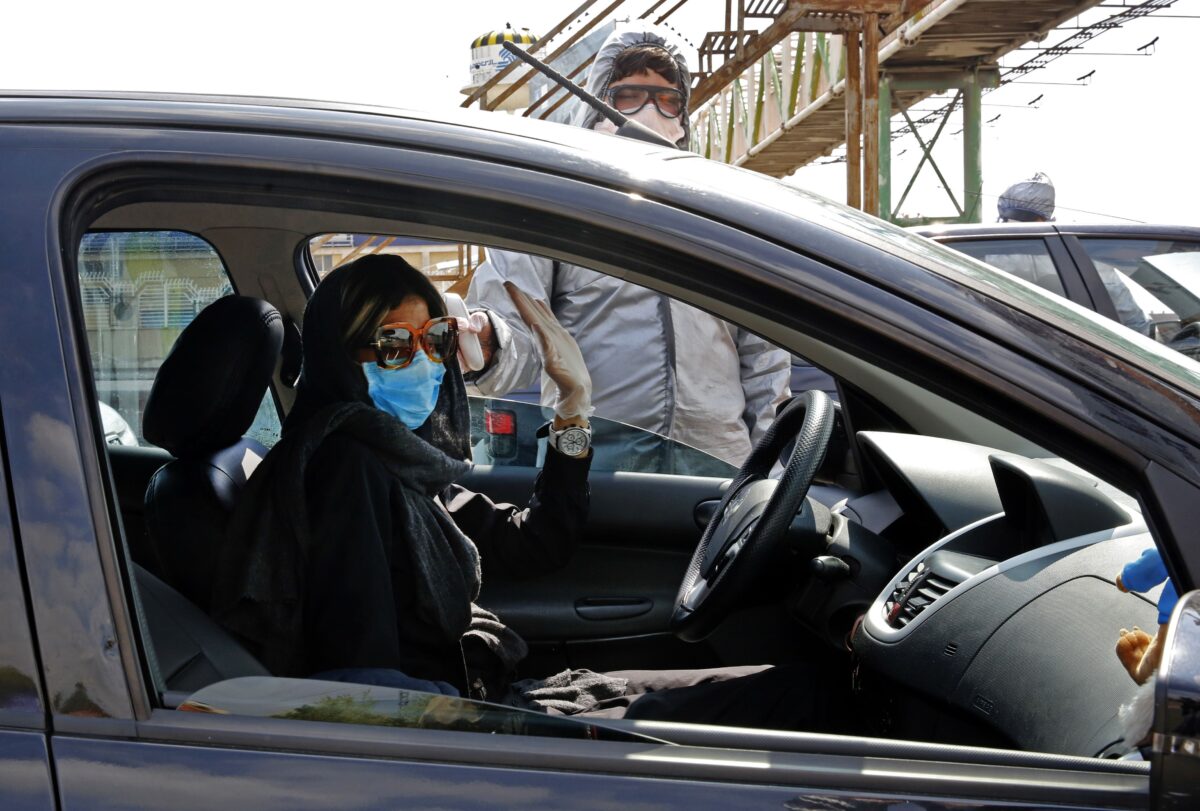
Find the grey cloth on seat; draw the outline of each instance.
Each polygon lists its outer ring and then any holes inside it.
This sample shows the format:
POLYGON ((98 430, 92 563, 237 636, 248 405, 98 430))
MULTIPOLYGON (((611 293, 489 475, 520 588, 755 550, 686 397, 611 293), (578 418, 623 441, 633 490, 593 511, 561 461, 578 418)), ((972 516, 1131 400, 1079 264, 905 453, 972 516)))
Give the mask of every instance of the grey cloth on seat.
POLYGON ((528 709, 548 710, 570 715, 589 711, 602 701, 624 695, 628 684, 626 679, 582 669, 578 670, 566 670, 545 679, 530 679, 514 682, 504 701, 507 705, 528 709))

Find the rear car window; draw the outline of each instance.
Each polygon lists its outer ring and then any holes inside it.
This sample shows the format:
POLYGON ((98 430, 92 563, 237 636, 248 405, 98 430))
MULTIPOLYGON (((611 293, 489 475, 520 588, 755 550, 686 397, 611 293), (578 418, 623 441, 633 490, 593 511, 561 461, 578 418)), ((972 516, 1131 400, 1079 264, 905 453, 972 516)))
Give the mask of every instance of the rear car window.
MULTIPOLYGON (((148 445, 141 431, 143 412, 156 372, 182 330, 212 301, 235 292, 220 257, 210 244, 196 235, 175 231, 88 232, 81 241, 78 258, 79 282, 89 348, 106 441, 110 445, 148 445)), ((278 440, 281 428, 276 405, 269 390, 248 435, 269 447, 278 440)))
POLYGON ((1020 239, 966 240, 949 243, 953 248, 1057 294, 1065 295, 1063 284, 1045 241, 1040 238, 1020 239))

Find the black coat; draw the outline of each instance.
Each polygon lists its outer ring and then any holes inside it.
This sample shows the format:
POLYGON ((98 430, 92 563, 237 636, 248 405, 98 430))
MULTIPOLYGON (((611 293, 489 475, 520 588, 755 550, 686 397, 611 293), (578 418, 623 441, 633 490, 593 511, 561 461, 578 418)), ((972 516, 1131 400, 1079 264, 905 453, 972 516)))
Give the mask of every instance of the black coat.
POLYGON ((551 451, 527 509, 497 504, 452 483, 469 468, 468 405, 460 371, 451 359, 434 414, 416 433, 372 405, 361 368, 340 348, 338 319, 344 273, 338 269, 318 285, 306 309, 303 340, 304 362, 297 400, 285 424, 284 436, 256 471, 238 505, 219 559, 213 615, 248 644, 275 675, 304 677, 330 669, 369 667, 399 670, 412 677, 450 682, 465 694, 479 695, 477 684, 486 683, 489 695, 503 688, 525 644, 493 616, 474 605, 483 572, 502 570, 509 576, 536 575, 561 566, 575 551, 588 510, 587 460, 572 460, 551 451))
MULTIPOLYGON (((417 678, 451 682, 465 695, 463 652, 457 640, 447 640, 435 622, 425 616, 416 579, 421 576, 405 538, 395 530, 396 513, 406 508, 398 491, 402 486, 376 451, 348 434, 334 434, 322 443, 310 463, 306 481, 314 553, 308 558, 309 585, 305 609, 311 673, 346 667, 393 668, 417 678)), ((507 577, 532 576, 552 571, 566 563, 574 552, 588 508, 587 463, 550 452, 526 510, 493 501, 452 483, 436 499, 478 549, 483 578, 500 571, 507 577)), ((484 672, 492 696, 502 675, 490 673, 488 656, 468 643, 466 653, 473 673, 484 672)))

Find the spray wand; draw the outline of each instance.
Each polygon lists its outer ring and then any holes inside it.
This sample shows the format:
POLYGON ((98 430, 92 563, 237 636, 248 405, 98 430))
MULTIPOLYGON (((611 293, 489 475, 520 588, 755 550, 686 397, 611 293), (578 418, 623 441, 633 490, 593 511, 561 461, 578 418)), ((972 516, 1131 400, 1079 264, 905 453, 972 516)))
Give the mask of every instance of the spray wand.
POLYGON ((616 135, 637 139, 657 145, 675 149, 676 145, 664 137, 637 121, 630 119, 611 106, 579 86, 544 63, 509 41, 504 41, 502 47, 549 78, 601 114, 616 126, 616 135))

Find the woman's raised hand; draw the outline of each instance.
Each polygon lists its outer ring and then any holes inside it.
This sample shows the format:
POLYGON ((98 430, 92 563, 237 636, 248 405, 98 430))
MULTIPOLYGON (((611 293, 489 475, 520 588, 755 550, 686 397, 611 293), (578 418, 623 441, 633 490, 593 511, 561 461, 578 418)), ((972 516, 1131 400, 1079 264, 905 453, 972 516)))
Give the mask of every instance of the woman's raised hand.
POLYGON ((593 410, 591 404, 592 386, 590 376, 576 342, 569 332, 561 325, 545 301, 533 299, 511 282, 505 282, 504 286, 522 319, 539 340, 543 365, 548 376, 555 382, 558 392, 555 408, 556 415, 564 419, 589 417, 593 410))

